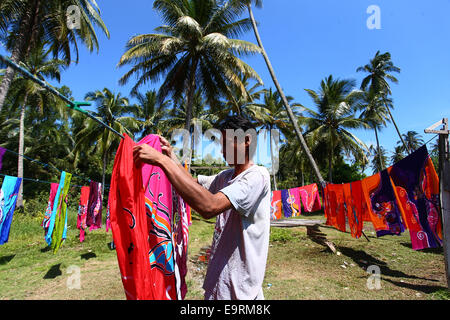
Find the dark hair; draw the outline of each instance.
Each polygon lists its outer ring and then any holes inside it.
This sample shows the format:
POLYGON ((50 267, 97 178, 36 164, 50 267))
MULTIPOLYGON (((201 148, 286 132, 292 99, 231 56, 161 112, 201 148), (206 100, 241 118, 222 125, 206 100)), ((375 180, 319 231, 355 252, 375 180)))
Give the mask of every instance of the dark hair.
POLYGON ((221 132, 227 129, 231 129, 236 130, 241 129, 245 132, 249 129, 255 129, 256 131, 256 128, 252 121, 246 117, 241 115, 237 115, 233 116, 229 116, 223 120, 218 124, 218 128, 221 132))
MULTIPOLYGON (((218 129, 223 132, 229 129, 233 130, 237 130, 241 129, 245 134, 249 130, 253 129, 255 134, 257 134, 256 127, 252 121, 248 118, 244 116, 240 115, 236 115, 232 116, 229 116, 220 122, 218 124, 218 129)), ((256 146, 257 140, 256 136, 252 141, 251 146, 247 150, 250 158, 254 158, 253 157, 256 151, 256 146)))

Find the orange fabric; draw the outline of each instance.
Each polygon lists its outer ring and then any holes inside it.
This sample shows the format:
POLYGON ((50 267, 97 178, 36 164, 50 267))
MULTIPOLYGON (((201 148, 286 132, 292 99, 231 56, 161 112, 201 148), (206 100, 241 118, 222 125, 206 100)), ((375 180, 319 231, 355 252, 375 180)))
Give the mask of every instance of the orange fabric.
POLYGON ((357 181, 352 183, 344 184, 343 186, 346 208, 347 219, 350 229, 352 237, 358 238, 362 235, 363 221, 363 208, 367 208, 367 206, 363 206, 363 200, 365 203, 362 192, 362 186, 361 181, 357 181))
POLYGON ((336 185, 330 184, 325 187, 324 192, 325 213, 327 219, 326 224, 332 226, 341 231, 345 232, 346 228, 345 215, 346 215, 345 208, 345 199, 344 194, 343 185, 336 185))
POLYGON ((371 200, 371 194, 375 193, 375 192, 380 185, 381 181, 381 176, 379 173, 364 179, 361 181, 362 185, 363 196, 367 205, 366 212, 366 218, 368 215, 370 221, 373 223, 375 230, 387 230, 388 228, 385 221, 384 217, 377 215, 373 210, 371 206, 372 201, 371 200))

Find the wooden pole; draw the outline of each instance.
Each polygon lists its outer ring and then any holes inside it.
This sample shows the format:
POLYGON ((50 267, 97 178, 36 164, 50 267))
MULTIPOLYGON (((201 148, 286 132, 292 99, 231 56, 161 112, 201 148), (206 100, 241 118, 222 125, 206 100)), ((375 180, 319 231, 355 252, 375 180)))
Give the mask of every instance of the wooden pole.
MULTIPOLYGON (((439 163, 440 199, 443 227, 443 242, 447 283, 448 288, 450 289, 450 162, 449 145, 448 134, 439 134, 439 163)), ((448 119, 444 119, 444 131, 448 131, 448 119)))
POLYGON ((424 131, 426 133, 439 134, 439 173, 440 195, 440 200, 441 214, 443 226, 443 243, 445 267, 447 283, 448 288, 450 289, 450 162, 449 137, 449 130, 448 119, 445 118, 424 131), (437 127, 443 125, 444 128, 440 130, 433 130, 437 127))

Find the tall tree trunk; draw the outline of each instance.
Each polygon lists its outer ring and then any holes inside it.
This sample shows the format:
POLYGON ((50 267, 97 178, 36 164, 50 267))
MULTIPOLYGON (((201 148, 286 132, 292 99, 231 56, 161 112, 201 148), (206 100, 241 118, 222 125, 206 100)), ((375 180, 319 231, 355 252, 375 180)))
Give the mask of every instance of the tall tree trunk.
MULTIPOLYGON (((195 60, 192 65, 189 83, 189 87, 187 89, 186 117, 185 128, 190 134, 191 133, 190 129, 191 125, 192 117, 193 102, 195 91, 196 82, 195 81, 195 72, 197 68, 198 62, 198 60, 195 60)), ((192 144, 191 142, 190 147, 188 162, 188 169, 190 173, 190 169, 192 158, 192 154, 193 150, 192 148, 193 142, 192 144)), ((189 138, 191 138, 191 135, 189 134, 189 138)))
MULTIPOLYGON (((0 84, 0 113, 2 109, 8 92, 13 79, 15 74, 15 70, 12 67, 8 66, 5 73, 3 78, 0 84)), ((21 46, 18 40, 14 49, 12 53, 11 60, 17 64, 20 60, 20 48, 21 46)))
POLYGON ((389 107, 385 101, 385 105, 388 112, 391 120, 394 125, 398 135, 403 144, 406 151, 410 154, 411 154, 411 151, 405 142, 402 136, 394 119, 391 112, 389 107))
MULTIPOLYGON (((31 45, 32 37, 37 35, 38 29, 37 31, 38 18, 40 7, 41 0, 36 0, 33 8, 28 10, 24 13, 22 21, 20 23, 21 26, 14 45, 12 51, 11 60, 15 63, 19 63, 23 58, 27 56, 31 49, 31 45)), ((0 84, 0 113, 4 105, 6 98, 8 92, 15 75, 15 71, 12 67, 8 66, 5 73, 3 78, 0 84)))
MULTIPOLYGON (((25 93, 24 99, 23 103, 21 107, 20 119, 19 134, 19 147, 18 154, 19 152, 18 161, 18 176, 19 178, 23 178, 23 165, 24 143, 24 124, 26 107, 28 95, 25 93)), ((23 207, 23 181, 20 186, 17 201, 16 207, 21 208, 19 207, 23 207)))
POLYGON ((331 184, 332 182, 332 159, 333 151, 330 147, 329 157, 328 162, 329 160, 329 166, 328 179, 331 184))
POLYGON ((294 127, 295 132, 299 140, 302 147, 305 152, 318 179, 321 185, 325 188, 325 181, 320 173, 319 169, 311 153, 301 132, 293 113, 291 108, 283 91, 279 83, 267 54, 262 43, 256 23, 251 7, 251 3, 247 4, 248 9, 254 32, 258 43, 272 79, 282 99, 284 105, 287 111, 289 118, 291 122, 294 127))
POLYGON ((380 172, 383 170, 384 170, 383 162, 381 156, 379 141, 376 125, 374 128, 376 138, 377 146, 377 151, 379 164, 380 172))

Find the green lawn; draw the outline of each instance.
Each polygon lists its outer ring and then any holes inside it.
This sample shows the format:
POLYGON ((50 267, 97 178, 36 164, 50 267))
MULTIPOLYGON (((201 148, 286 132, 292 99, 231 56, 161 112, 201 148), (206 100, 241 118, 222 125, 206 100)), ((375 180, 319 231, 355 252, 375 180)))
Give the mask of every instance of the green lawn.
MULTIPOLYGON (((363 238, 354 240, 348 233, 343 233, 327 227, 320 228, 336 246, 340 254, 333 254, 326 248, 312 241, 307 237, 305 227, 288 229, 272 227, 268 263, 263 287, 266 299, 449 299, 450 295, 446 287, 445 272, 442 249, 416 252, 411 249, 409 237, 407 233, 399 237, 390 237, 376 238, 370 228, 365 229, 370 241, 363 238), (377 265, 381 272, 381 289, 368 290, 367 283, 369 275, 366 270, 369 265, 377 265)), ((104 229, 89 232, 84 243, 80 244, 76 227, 76 212, 69 210, 68 238, 56 255, 47 250, 40 223, 42 218, 19 215, 14 216, 9 242, 0 247, 0 299, 125 299, 115 252, 108 247, 112 239, 111 231, 107 234, 104 229), (81 289, 70 288, 73 266, 80 271, 81 289)), ((198 255, 210 244, 214 228, 214 222, 204 220, 194 215, 190 233, 188 272, 187 280, 188 292, 186 299, 203 299, 203 291, 201 287, 206 270, 206 264, 198 259, 198 255)), ((324 219, 319 213, 308 217, 324 219)))

